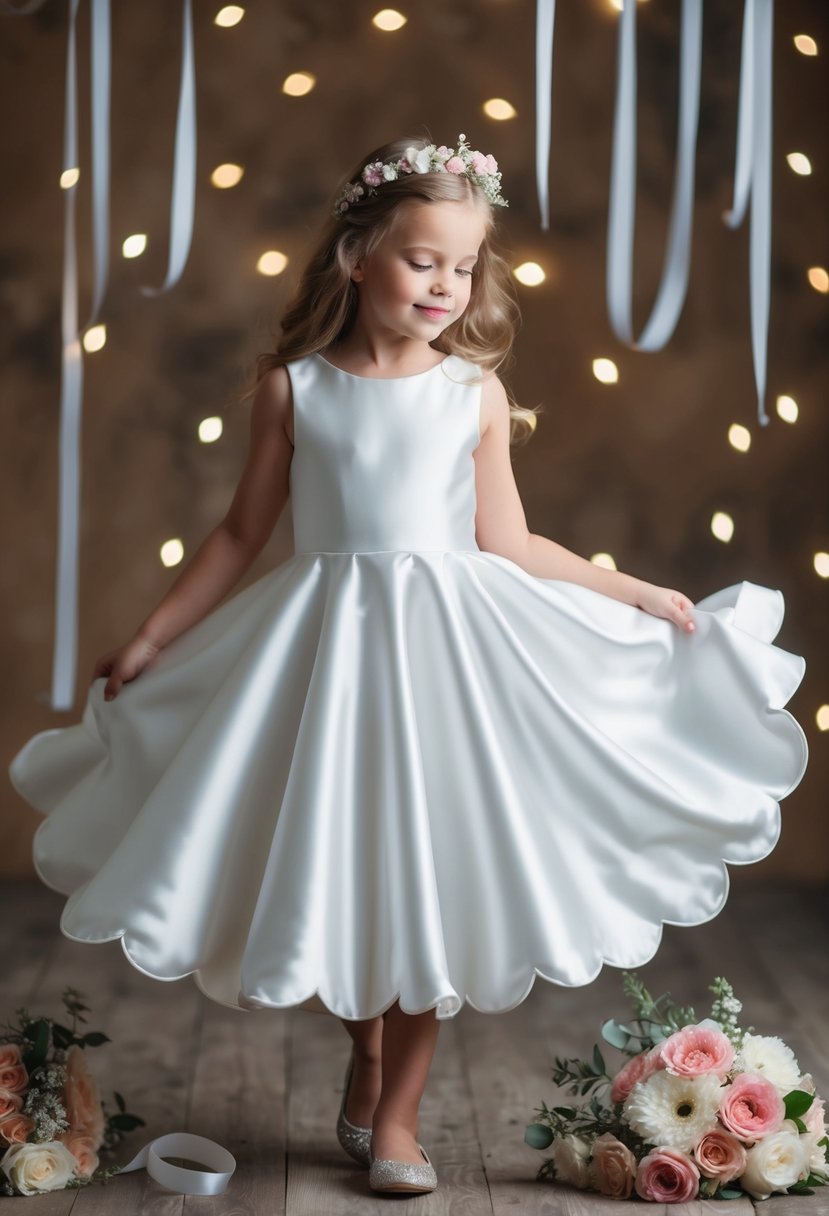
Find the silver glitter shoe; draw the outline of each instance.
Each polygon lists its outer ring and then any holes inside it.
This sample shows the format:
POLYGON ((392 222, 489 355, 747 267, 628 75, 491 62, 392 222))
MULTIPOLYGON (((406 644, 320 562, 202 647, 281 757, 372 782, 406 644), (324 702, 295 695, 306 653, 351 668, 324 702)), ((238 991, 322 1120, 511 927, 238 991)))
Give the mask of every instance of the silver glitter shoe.
POLYGON ((370 1162, 369 1183, 371 1190, 382 1191, 419 1193, 434 1191, 437 1186, 437 1176, 425 1149, 418 1141, 418 1146, 425 1160, 425 1164, 405 1162, 392 1159, 375 1159, 373 1152, 373 1146, 370 1141, 369 1150, 370 1162))
POLYGON ((345 1076, 344 1089, 336 1126, 337 1136, 340 1144, 353 1159, 366 1167, 370 1165, 370 1153, 371 1127, 363 1127, 352 1124, 345 1115, 345 1108, 349 1091, 354 1062, 354 1053, 352 1049, 345 1076))

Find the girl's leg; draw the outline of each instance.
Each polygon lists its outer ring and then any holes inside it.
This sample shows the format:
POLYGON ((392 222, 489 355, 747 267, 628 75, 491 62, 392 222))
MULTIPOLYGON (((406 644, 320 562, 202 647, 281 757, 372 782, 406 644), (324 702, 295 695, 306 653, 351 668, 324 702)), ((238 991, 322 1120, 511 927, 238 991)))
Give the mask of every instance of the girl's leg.
POLYGON ((440 1025, 433 1008, 418 1014, 407 1014, 401 1010, 398 1001, 383 1014, 384 1024, 382 1038, 382 1088, 372 1123, 374 1157, 421 1163, 423 1158, 416 1144, 419 1128, 418 1112, 435 1049, 440 1025))
POLYGON ((371 1019, 355 1020, 340 1019, 353 1041, 355 1060, 345 1113, 347 1119, 358 1127, 371 1127, 372 1118, 381 1090, 381 1059, 383 1028, 383 1017, 379 1016, 371 1019))

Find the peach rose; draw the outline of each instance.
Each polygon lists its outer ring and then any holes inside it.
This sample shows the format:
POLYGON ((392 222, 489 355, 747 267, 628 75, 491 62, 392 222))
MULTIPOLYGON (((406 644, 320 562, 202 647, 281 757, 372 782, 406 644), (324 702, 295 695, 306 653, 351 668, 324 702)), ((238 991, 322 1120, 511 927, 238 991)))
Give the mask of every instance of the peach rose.
POLYGON ((0 1120, 0 1136, 8 1143, 22 1143, 26 1141, 29 1135, 34 1129, 34 1122, 29 1116, 22 1113, 13 1113, 0 1120))
POLYGON ((705 1134, 693 1150, 693 1154, 701 1172, 705 1177, 725 1183, 739 1177, 744 1169, 747 1161, 745 1146, 733 1135, 726 1130, 714 1130, 705 1134))
POLYGON ((99 1166, 99 1158, 96 1151, 98 1147, 91 1136, 66 1132, 59 1135, 58 1139, 65 1144, 77 1163, 76 1173, 82 1177, 90 1177, 99 1166))
POLYGON ((74 1043, 67 1053, 67 1076, 64 1088, 64 1099, 72 1133, 87 1135, 94 1140, 96 1149, 102 1143, 104 1131, 104 1119, 99 1090, 96 1082, 88 1071, 83 1049, 74 1043))
POLYGON ((19 1111, 22 1107, 23 1103, 23 1099, 20 1093, 4 1088, 0 1088, 0 1118, 19 1111))
POLYGON ((633 1187, 636 1174, 636 1159, 630 1149, 610 1133, 604 1133, 595 1139, 592 1146, 592 1157, 588 1169, 589 1182, 592 1188, 610 1197, 617 1199, 626 1199, 630 1197, 633 1187))
POLYGON ((0 1044, 0 1088, 18 1092, 24 1090, 28 1082, 28 1073, 22 1062, 22 1051, 20 1045, 16 1043, 0 1044))
POLYGON ((760 1074, 742 1073, 729 1085, 725 1087, 719 1110, 719 1117, 725 1128, 744 1141, 753 1142, 780 1129, 785 1117, 785 1104, 776 1087, 760 1074))
POLYGON ((634 1185, 637 1194, 646 1201, 665 1203, 688 1202, 698 1196, 700 1172, 696 1164, 681 1151, 667 1147, 660 1147, 652 1150, 640 1161, 634 1185))
POLYGON ((668 1071, 678 1076, 696 1076, 714 1072, 722 1081, 733 1065, 735 1052, 733 1044, 715 1023, 708 1021, 695 1025, 689 1025, 673 1033, 661 1045, 661 1056, 668 1071))
POLYGON ((643 1052, 629 1060, 622 1068, 613 1080, 611 1090, 611 1101, 616 1102, 624 1102, 637 1082, 645 1080, 655 1072, 665 1068, 665 1063, 661 1056, 661 1047, 658 1045, 653 1048, 643 1052))

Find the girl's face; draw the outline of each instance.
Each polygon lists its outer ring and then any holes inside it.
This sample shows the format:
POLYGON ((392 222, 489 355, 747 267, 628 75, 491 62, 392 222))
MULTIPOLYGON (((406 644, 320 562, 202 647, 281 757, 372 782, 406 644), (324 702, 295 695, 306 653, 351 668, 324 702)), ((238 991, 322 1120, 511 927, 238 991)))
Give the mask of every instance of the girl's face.
POLYGON ((449 325, 462 315, 469 303, 473 271, 487 229, 480 209, 472 204, 455 202, 429 203, 402 203, 403 211, 392 230, 369 257, 357 262, 351 276, 359 286, 358 324, 369 327, 374 333, 431 342, 449 325))

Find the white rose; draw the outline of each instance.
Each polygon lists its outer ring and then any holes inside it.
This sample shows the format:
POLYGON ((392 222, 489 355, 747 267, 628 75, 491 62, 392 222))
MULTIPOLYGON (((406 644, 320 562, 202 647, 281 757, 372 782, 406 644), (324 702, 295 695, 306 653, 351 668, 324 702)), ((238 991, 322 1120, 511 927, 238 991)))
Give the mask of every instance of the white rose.
POLYGON ((805 1137, 801 1137, 792 1121, 786 1119, 782 1130, 764 1137, 747 1150, 747 1165, 739 1180, 742 1187, 755 1199, 762 1200, 769 1198, 772 1192, 782 1192, 808 1174, 808 1160, 810 1148, 805 1137))
POLYGON ((569 1134, 555 1137, 551 1151, 555 1169, 556 1180, 583 1189, 588 1186, 589 1180, 588 1159, 590 1152, 590 1142, 581 1137, 569 1134))
POLYGON ((430 148, 418 149, 413 146, 406 149, 405 158, 416 172, 425 173, 429 171, 430 165, 430 148))
POLYGON ((782 1096, 799 1087, 800 1077, 800 1070, 792 1049, 777 1036, 758 1036, 745 1033, 739 1054, 741 1058, 735 1061, 741 1070, 759 1074, 772 1083, 778 1089, 782 1096))
POLYGON ((13 1144, 0 1161, 0 1166, 14 1187, 23 1195, 30 1195, 64 1188, 73 1176, 77 1165, 76 1159, 60 1140, 43 1143, 26 1142, 13 1144))

